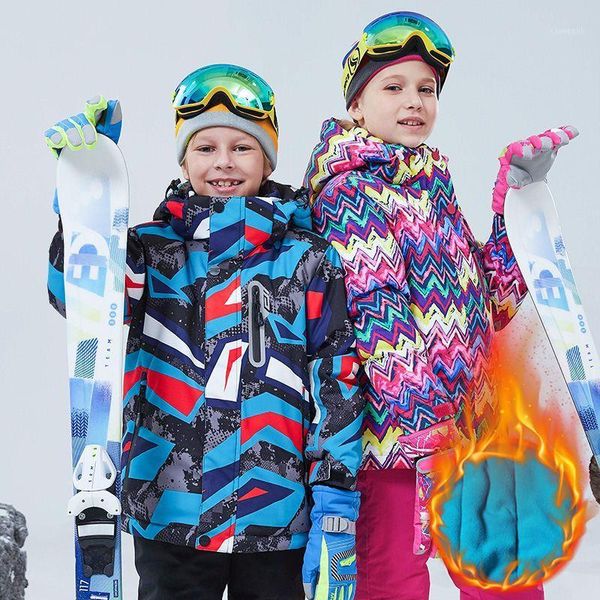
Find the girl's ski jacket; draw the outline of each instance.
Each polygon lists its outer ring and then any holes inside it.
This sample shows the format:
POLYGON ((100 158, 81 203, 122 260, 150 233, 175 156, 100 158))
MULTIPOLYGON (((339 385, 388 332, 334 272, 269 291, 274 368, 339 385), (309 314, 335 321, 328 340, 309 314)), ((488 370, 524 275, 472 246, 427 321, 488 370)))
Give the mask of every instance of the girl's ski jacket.
MULTIPOLYGON (((302 548, 310 527, 308 491, 313 483, 353 489, 361 458, 361 430, 364 404, 357 381, 358 367, 353 329, 347 315, 342 266, 337 252, 311 229, 310 211, 304 195, 269 181, 261 188, 261 197, 220 198, 195 195, 188 183, 171 186, 151 221, 129 229, 126 284, 129 330, 125 363, 122 462, 123 529, 139 536, 218 552, 253 552, 302 548)), ((63 242, 60 228, 50 248, 49 294, 51 303, 64 315, 63 242)))
POLYGON ((463 430, 468 422, 479 433, 490 423, 493 407, 488 369, 493 332, 505 326, 515 313, 527 290, 509 245, 502 215, 495 215, 490 239, 484 244, 477 243, 456 200, 446 157, 424 144, 413 149, 384 142, 357 126, 332 119, 325 121, 305 176, 316 230, 337 248, 344 266, 349 314, 357 337, 357 350, 366 376, 362 382, 367 401, 363 442, 364 468, 413 467, 417 459, 447 445, 456 421, 463 430))

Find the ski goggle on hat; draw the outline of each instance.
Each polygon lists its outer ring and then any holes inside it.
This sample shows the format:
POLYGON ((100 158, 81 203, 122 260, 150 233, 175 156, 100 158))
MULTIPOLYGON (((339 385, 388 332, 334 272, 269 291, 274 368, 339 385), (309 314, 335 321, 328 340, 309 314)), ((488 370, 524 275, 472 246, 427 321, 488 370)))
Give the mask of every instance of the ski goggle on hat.
POLYGON ((173 104, 176 114, 176 121, 190 119, 204 112, 211 107, 222 103, 232 112, 243 118, 259 120, 268 119, 277 133, 278 127, 275 109, 275 97, 272 88, 259 76, 244 67, 228 64, 214 64, 197 70, 188 75, 177 87, 173 95, 173 104))
POLYGON ((175 133, 178 161, 180 165, 184 159, 188 142, 195 133, 203 129, 222 126, 235 128, 255 137, 260 143, 273 169, 276 167, 278 144, 278 126, 275 108, 275 96, 271 87, 259 76, 246 68, 230 64, 212 64, 196 70, 184 78, 173 93, 172 101, 175 112, 175 133))
POLYGON ((440 90, 443 85, 450 65, 455 55, 454 49, 448 37, 439 25, 429 18, 418 13, 404 11, 386 14, 369 23, 365 28, 358 42, 351 48, 342 61, 343 70, 342 85, 344 95, 348 100, 349 94, 353 97, 358 89, 349 89, 356 74, 366 57, 374 61, 389 61, 406 54, 417 53, 440 73, 440 90))

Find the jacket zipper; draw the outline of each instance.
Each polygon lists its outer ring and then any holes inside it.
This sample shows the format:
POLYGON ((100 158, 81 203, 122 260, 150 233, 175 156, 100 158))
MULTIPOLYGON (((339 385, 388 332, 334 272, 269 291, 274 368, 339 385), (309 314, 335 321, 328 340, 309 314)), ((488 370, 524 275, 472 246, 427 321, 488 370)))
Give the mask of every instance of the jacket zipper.
POLYGON ((248 284, 248 293, 250 297, 249 308, 249 361, 253 366, 258 367, 264 365, 266 359, 265 352, 265 304, 266 294, 261 284, 254 281, 248 284))

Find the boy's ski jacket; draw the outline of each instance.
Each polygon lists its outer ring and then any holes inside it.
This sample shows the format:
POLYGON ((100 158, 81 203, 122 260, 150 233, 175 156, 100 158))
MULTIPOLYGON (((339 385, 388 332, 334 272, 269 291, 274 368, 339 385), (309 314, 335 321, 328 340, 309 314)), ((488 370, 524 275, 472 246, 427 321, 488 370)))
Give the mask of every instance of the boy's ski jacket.
POLYGON ((456 200, 445 156, 424 144, 413 149, 383 142, 359 127, 332 119, 325 121, 305 177, 311 204, 315 228, 338 250, 344 266, 349 313, 355 329, 358 353, 366 376, 362 382, 367 401, 363 442, 364 468, 398 468, 413 466, 417 459, 447 445, 455 418, 463 430, 468 422, 479 433, 490 423, 493 406, 488 368, 493 332, 505 326, 515 313, 527 290, 509 245, 502 215, 494 215, 492 233, 486 245, 476 241, 456 200))
MULTIPOLYGON (((347 315, 343 271, 337 252, 311 229, 310 210, 304 197, 285 186, 268 181, 260 192, 264 197, 217 198, 196 195, 188 184, 172 185, 151 221, 129 229, 126 279, 129 331, 125 364, 122 465, 123 529, 143 537, 219 552, 252 552, 303 548, 310 527, 308 490, 313 483, 353 489, 361 458, 361 429, 364 405, 357 381, 358 367, 353 329, 347 315)), ((63 243, 60 227, 50 249, 49 293, 51 303, 64 314, 63 243)))

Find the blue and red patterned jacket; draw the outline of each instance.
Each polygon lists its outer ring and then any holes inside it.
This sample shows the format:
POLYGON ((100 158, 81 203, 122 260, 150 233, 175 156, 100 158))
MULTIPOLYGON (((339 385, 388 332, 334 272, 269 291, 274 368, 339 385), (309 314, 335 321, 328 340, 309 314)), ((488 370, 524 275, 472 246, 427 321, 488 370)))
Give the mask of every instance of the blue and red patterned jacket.
MULTIPOLYGON (((315 483, 353 489, 361 458, 361 432, 364 404, 357 382, 358 365, 353 328, 347 316, 343 269, 337 252, 311 229, 310 211, 304 197, 286 186, 267 181, 259 197, 216 198, 196 195, 187 183, 171 187, 151 221, 129 229, 126 284, 130 327, 125 360, 122 473, 123 528, 135 535, 218 552, 254 552, 301 548, 306 544, 310 523, 307 490, 315 483)), ((64 314, 62 234, 60 228, 50 248, 49 294, 51 303, 64 314)))

